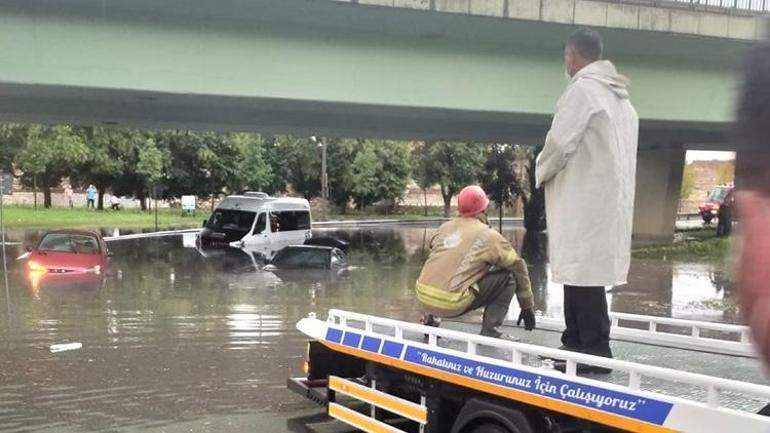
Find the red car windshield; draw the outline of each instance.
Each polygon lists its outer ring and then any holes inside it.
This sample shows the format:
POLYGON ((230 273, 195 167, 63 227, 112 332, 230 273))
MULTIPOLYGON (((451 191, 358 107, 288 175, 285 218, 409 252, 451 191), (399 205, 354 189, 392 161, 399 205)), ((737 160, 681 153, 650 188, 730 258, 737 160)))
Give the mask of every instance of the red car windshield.
POLYGON ((63 252, 85 254, 99 254, 99 245, 97 240, 94 236, 60 233, 50 233, 43 238, 38 247, 40 251, 63 252))
POLYGON ((728 188, 714 188, 716 189, 712 190, 709 196, 709 201, 714 202, 720 203, 724 201, 724 199, 727 194, 729 190, 728 188))

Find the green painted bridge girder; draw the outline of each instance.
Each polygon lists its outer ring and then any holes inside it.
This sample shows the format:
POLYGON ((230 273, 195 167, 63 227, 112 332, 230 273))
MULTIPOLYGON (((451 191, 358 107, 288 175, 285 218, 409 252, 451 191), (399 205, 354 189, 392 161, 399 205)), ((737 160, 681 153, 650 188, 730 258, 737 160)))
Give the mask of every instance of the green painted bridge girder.
MULTIPOLYGON (((565 83, 562 59, 563 41, 574 28, 570 25, 369 6, 323 0, 273 0, 267 1, 144 0, 13 0, 0 3, 0 117, 12 120, 258 131, 265 132, 509 141, 541 140, 565 83)), ((632 82, 632 99, 642 119, 643 142, 720 142, 732 117, 736 75, 747 41, 603 28, 608 56, 632 82)))

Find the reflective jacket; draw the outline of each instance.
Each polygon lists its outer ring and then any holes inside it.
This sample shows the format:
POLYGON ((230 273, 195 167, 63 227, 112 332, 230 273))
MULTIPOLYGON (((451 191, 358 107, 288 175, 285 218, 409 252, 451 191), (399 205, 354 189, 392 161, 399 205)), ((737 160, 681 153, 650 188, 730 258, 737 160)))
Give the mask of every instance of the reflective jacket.
MULTIPOLYGON (((456 316, 465 313, 479 291, 475 284, 494 266, 501 267, 515 272, 527 274, 526 265, 506 239, 499 233, 489 227, 479 217, 458 217, 442 225, 432 239, 430 245, 430 254, 423 268, 416 284, 417 297, 427 312, 445 317, 456 316)), ((528 275, 524 275, 526 282, 519 275, 515 275, 517 280, 517 298, 522 308, 530 308, 534 304, 528 275)))

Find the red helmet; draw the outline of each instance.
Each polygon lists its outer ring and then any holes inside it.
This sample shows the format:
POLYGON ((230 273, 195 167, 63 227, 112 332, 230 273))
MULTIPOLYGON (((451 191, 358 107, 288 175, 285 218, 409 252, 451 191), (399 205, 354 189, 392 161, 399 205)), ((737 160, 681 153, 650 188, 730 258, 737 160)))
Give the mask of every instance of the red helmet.
POLYGON ((463 188, 458 195, 458 211, 461 216, 473 216, 484 212, 487 208, 490 202, 482 188, 476 185, 471 185, 463 188))

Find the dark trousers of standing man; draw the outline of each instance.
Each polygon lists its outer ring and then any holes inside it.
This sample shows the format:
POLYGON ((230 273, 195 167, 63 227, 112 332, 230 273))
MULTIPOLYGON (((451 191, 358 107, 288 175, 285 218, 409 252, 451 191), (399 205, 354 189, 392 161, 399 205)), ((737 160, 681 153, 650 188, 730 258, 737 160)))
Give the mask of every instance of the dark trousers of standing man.
POLYGON ((718 214, 718 222, 717 226, 716 235, 720 237, 725 237, 730 235, 732 227, 731 207, 724 204, 720 206, 718 214))
POLYGON ((564 285, 564 311, 566 327, 561 340, 566 349, 606 357, 612 357, 612 352, 610 348, 610 322, 605 291, 604 287, 585 287, 564 285))
POLYGON ((507 314, 508 310, 516 289, 516 281, 510 271, 502 269, 490 271, 486 274, 477 282, 476 286, 478 290, 472 303, 466 312, 478 309, 484 306, 481 335, 498 337, 501 333, 497 328, 501 326, 507 314))

